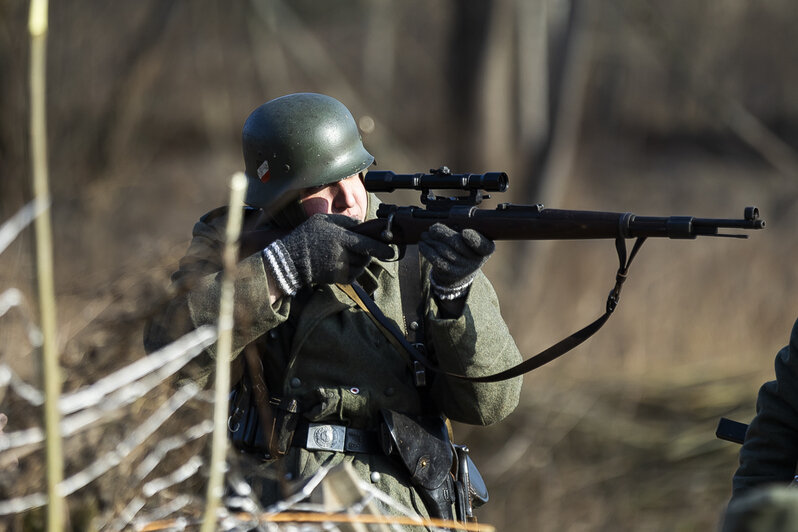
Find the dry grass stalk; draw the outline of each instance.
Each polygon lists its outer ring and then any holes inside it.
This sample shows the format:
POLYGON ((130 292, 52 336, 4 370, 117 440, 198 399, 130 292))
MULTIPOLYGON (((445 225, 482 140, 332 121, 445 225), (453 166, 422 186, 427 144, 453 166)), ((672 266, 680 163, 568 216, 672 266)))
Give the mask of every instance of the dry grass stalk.
POLYGON ((226 243, 223 256, 224 270, 222 282, 218 334, 219 338, 217 347, 215 380, 214 421, 209 478, 205 511, 201 532, 212 532, 216 526, 216 514, 223 491, 223 481, 226 464, 227 437, 228 397, 230 386, 230 369, 232 342, 234 291, 234 282, 238 251, 238 243, 242 220, 246 179, 243 173, 238 172, 231 178, 231 191, 226 232, 226 243))
MULTIPOLYGON (((63 479, 63 454, 58 406, 61 382, 57 348, 56 325, 56 307, 54 291, 52 250, 52 232, 49 209, 37 216, 35 223, 38 281, 43 343, 42 347, 45 397, 44 411, 47 440, 46 448, 48 509, 48 530, 58 531, 63 529, 64 501, 58 487, 63 479)), ((48 0, 36 0, 31 3, 29 23, 31 42, 30 71, 30 99, 31 105, 30 126, 34 196, 38 204, 50 204, 48 177, 46 133, 46 53, 48 14, 48 0)))

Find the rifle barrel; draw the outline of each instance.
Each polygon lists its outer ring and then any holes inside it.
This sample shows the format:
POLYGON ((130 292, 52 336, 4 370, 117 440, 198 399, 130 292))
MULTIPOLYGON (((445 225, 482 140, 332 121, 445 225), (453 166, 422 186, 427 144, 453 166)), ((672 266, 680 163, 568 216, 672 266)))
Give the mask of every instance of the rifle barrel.
POLYGON ((697 218, 690 216, 674 216, 662 217, 638 216, 631 213, 546 209, 539 205, 524 205, 502 204, 493 210, 481 209, 471 206, 457 206, 445 211, 431 211, 416 207, 398 207, 391 205, 381 205, 377 219, 366 222, 354 228, 356 232, 396 244, 413 244, 418 242, 423 232, 438 221, 456 230, 471 228, 494 240, 540 240, 605 239, 647 237, 660 237, 676 239, 693 239, 699 236, 733 236, 745 238, 745 234, 719 235, 718 230, 722 228, 753 230, 765 228, 765 224, 755 207, 746 207, 743 219, 725 219, 697 218))

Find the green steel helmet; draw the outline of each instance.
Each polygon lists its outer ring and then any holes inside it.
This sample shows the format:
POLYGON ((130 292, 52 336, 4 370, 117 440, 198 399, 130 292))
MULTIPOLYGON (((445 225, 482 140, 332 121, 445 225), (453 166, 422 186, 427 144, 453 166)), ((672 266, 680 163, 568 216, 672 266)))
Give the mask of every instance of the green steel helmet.
POLYGON ((246 202, 250 205, 266 209, 283 199, 293 197, 301 189, 330 184, 362 172, 374 163, 374 158, 364 147, 355 121, 349 110, 339 101, 329 96, 311 93, 297 93, 283 96, 264 103, 251 113, 244 124, 242 135, 243 153, 248 184, 246 202))

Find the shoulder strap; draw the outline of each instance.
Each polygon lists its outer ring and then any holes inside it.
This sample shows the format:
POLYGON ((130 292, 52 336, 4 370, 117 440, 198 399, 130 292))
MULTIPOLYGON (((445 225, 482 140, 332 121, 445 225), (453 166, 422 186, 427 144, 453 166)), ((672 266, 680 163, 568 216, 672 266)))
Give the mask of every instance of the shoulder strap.
POLYGON ((383 326, 383 335, 388 331, 407 352, 410 358, 432 371, 449 377, 471 382, 496 382, 513 378, 533 370, 559 357, 582 343, 598 331, 606 322, 614 311, 619 301, 622 286, 627 277, 629 268, 646 238, 641 236, 636 241, 628 258, 625 240, 621 238, 616 239, 616 249, 619 261, 619 268, 616 274, 615 284, 608 297, 604 314, 590 324, 536 355, 511 368, 495 374, 478 377, 471 377, 442 370, 435 365, 420 351, 405 338, 359 285, 353 284, 352 289, 357 293, 362 304, 361 308, 368 309, 369 315, 383 326))
MULTIPOLYGON (((403 257, 399 260, 398 271, 403 318, 405 323, 406 338, 412 346, 427 352, 425 348, 424 314, 421 279, 421 257, 417 244, 406 246, 403 257)), ((424 387, 427 383, 426 367, 418 359, 412 359, 411 368, 415 386, 424 387)))

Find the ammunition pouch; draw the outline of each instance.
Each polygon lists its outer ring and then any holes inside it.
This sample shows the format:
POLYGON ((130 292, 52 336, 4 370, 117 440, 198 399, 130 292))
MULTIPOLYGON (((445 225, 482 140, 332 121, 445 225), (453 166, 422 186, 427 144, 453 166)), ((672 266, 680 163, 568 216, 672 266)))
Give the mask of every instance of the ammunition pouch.
POLYGON ((290 447, 300 416, 300 407, 295 399, 285 400, 273 396, 267 403, 263 397, 259 397, 253 388, 248 375, 244 375, 232 390, 229 397, 228 436, 233 446, 241 451, 261 455, 266 459, 275 458, 285 455, 290 447))
POLYGON ((228 436, 233 446, 242 451, 258 454, 268 454, 267 441, 259 417, 252 387, 248 379, 245 375, 231 391, 229 397, 228 436))
POLYGON ((271 430, 269 440, 269 452, 272 457, 279 457, 285 455, 291 446, 294 434, 297 428, 301 415, 298 403, 295 399, 285 400, 273 397, 270 401, 271 410, 273 414, 271 430))

